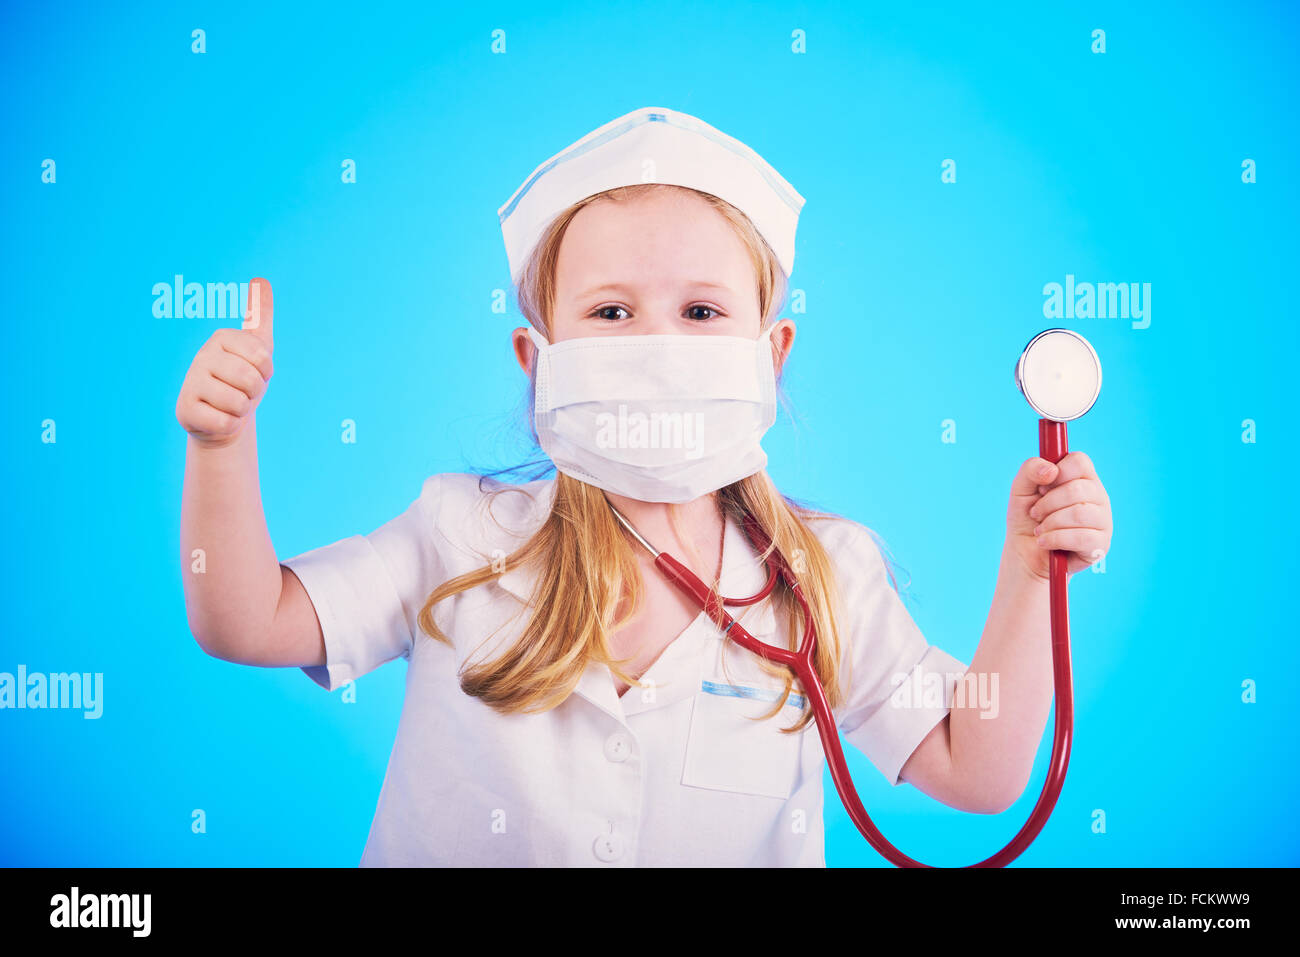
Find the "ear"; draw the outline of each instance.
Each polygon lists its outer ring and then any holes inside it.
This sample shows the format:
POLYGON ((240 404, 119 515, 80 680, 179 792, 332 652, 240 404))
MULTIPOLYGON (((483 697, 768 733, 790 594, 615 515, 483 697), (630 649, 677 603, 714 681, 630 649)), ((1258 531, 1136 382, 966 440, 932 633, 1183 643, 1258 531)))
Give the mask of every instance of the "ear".
POLYGON ((773 326, 771 334, 771 343, 773 348, 775 372, 779 376, 793 345, 796 334, 796 327, 794 321, 788 318, 782 318, 773 326))
POLYGON ((513 350, 518 363, 525 374, 531 376, 532 372, 533 359, 536 352, 536 348, 531 339, 527 328, 521 327, 513 330, 511 334, 513 350))

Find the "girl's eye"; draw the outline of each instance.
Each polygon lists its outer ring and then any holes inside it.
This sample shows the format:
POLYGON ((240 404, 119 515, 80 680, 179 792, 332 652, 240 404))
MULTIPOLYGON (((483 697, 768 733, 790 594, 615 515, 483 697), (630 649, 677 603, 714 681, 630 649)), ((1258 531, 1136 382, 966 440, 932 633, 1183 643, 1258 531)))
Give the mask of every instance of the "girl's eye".
POLYGON ((612 321, 617 321, 619 317, 604 315, 610 310, 620 310, 626 312, 623 307, 610 305, 608 306, 598 307, 589 315, 612 321))
POLYGON ((713 307, 701 304, 696 304, 688 307, 688 314, 693 310, 704 310, 715 315, 709 316, 700 316, 692 315, 691 318, 699 319, 703 321, 707 321, 715 317, 718 312, 713 307))

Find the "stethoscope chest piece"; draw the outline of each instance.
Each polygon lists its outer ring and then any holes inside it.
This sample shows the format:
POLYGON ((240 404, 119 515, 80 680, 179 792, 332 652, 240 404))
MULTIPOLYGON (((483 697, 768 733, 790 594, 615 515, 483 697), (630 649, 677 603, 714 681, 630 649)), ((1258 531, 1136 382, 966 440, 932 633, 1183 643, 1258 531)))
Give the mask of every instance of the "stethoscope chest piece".
POLYGON ((1027 344, 1016 365, 1015 375, 1016 384, 1031 406, 1042 418, 1063 422, 1078 418, 1090 410, 1099 395, 1102 374, 1100 361, 1094 349, 1083 336, 1070 330, 1058 328, 1042 331, 1027 344))

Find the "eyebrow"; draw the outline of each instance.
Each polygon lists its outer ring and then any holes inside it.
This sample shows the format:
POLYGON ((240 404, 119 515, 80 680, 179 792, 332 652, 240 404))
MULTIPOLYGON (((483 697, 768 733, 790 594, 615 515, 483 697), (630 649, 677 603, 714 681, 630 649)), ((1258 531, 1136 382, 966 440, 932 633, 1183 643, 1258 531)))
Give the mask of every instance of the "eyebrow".
MULTIPOLYGON (((624 291, 630 287, 620 283, 605 283, 585 290, 579 294, 579 298, 585 299, 599 293, 609 291, 624 291)), ((702 280, 691 280, 684 284, 692 288, 701 287, 731 292, 731 287, 725 284, 702 280)))

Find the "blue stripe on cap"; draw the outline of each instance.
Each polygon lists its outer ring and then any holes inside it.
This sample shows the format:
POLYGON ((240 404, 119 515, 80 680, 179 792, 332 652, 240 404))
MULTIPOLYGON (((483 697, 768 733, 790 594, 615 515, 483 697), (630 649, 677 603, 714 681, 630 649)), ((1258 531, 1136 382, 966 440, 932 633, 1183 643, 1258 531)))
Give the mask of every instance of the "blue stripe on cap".
POLYGON ((785 185, 774 178, 770 170, 761 165, 755 165, 753 155, 722 139, 712 130, 699 129, 689 124, 678 122, 664 113, 651 112, 633 118, 599 136, 556 157, 534 173, 498 217, 504 223, 540 177, 559 164, 574 159, 647 122, 661 122, 702 135, 718 145, 722 146, 742 157, 761 174, 767 183, 797 214, 800 210, 800 205, 785 185))

